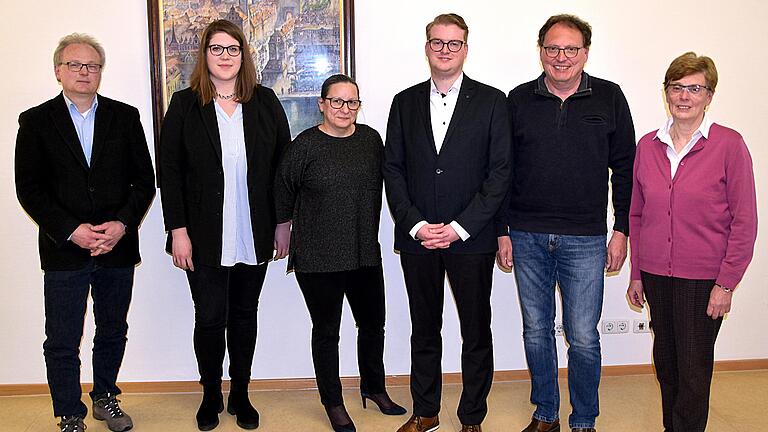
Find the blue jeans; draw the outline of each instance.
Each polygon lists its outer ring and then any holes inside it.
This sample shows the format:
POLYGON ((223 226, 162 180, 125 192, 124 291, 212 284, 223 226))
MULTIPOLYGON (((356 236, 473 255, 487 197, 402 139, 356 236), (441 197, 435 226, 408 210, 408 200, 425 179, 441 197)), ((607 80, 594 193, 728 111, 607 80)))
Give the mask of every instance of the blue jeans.
POLYGON ((91 292, 96 327, 92 355, 94 386, 90 396, 94 400, 107 393, 119 394, 120 390, 115 383, 124 354, 128 331, 127 315, 131 299, 134 274, 134 266, 114 268, 99 267, 92 259, 84 268, 72 271, 46 271, 44 277, 45 327, 46 339, 43 345, 48 381, 54 408, 54 416, 87 415, 87 407, 81 402, 80 363, 79 355, 89 291, 91 292))
POLYGON ((522 312, 524 346, 532 383, 531 401, 537 408, 532 417, 550 423, 559 417, 558 361, 554 331, 555 309, 555 286, 559 284, 562 300, 564 334, 568 343, 568 378, 572 413, 569 419, 569 427, 594 427, 599 412, 598 389, 601 371, 601 354, 599 333, 597 327, 602 311, 605 263, 607 254, 606 235, 590 236, 578 236, 511 231, 514 269, 522 312))

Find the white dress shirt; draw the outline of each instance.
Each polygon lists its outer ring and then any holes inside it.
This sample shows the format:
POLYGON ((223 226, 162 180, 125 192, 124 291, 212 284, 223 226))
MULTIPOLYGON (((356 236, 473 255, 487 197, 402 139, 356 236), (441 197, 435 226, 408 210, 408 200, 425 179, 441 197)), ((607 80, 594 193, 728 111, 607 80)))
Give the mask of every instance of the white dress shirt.
POLYGON ((242 110, 242 105, 238 104, 231 118, 218 103, 214 101, 221 144, 222 161, 224 176, 224 194, 221 266, 234 266, 237 262, 252 265, 257 264, 250 214, 247 179, 248 168, 246 154, 242 110))
POLYGON ((667 145, 666 154, 670 162, 671 170, 671 178, 674 178, 677 170, 683 158, 689 153, 692 148, 701 137, 708 138, 710 128, 712 123, 706 113, 703 119, 697 130, 693 134, 690 141, 683 147, 679 153, 675 151, 673 140, 671 136, 670 131, 674 121, 671 116, 666 122, 657 132, 656 137, 662 142, 667 145))
MULTIPOLYGON (((430 116, 433 135, 437 153, 440 153, 449 125, 457 103, 460 90, 464 75, 462 72, 446 93, 441 93, 437 88, 433 80, 430 80, 430 116)), ((450 224, 462 240, 466 241, 471 236, 456 221, 452 221, 450 224)), ((416 234, 421 227, 428 223, 425 221, 419 221, 410 231, 410 235, 417 240, 416 234)))
POLYGON ((451 120, 458 98, 459 93, 463 79, 463 72, 444 95, 437 88, 433 80, 430 80, 430 114, 432 130, 437 153, 439 154, 451 120))

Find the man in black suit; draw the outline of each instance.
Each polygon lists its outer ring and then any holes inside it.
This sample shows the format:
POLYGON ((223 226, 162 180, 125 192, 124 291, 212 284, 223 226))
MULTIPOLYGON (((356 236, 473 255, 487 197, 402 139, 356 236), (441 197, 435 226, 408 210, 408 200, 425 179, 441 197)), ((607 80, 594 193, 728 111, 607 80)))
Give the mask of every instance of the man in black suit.
POLYGON ((421 432, 437 430, 441 396, 442 312, 444 293, 444 279, 446 272, 459 314, 462 338, 462 377, 464 386, 457 412, 464 431, 478 431, 487 411, 486 399, 491 386, 493 371, 490 300, 494 255, 497 248, 493 218, 502 203, 507 189, 509 174, 510 133, 504 95, 498 90, 470 79, 462 71, 467 52, 468 27, 457 14, 444 14, 436 17, 427 27, 426 55, 430 64, 431 79, 403 91, 395 96, 390 113, 386 138, 384 172, 389 206, 395 221, 395 248, 399 251, 408 295, 412 325, 411 348, 411 391, 414 402, 413 415, 398 432, 421 432))
POLYGON ((132 428, 131 418, 120 409, 116 397, 120 392, 116 380, 125 349, 128 325, 126 321, 131 296, 135 265, 139 263, 138 228, 155 194, 153 169, 138 111, 132 107, 96 94, 104 65, 104 49, 90 36, 76 33, 62 38, 54 53, 54 72, 63 89, 62 94, 20 115, 15 158, 15 175, 17 195, 22 206, 39 227, 39 252, 44 276, 45 324, 46 338, 43 347, 55 416, 61 417, 61 432, 82 432, 87 408, 81 401, 79 348, 82 337, 88 293, 91 286, 96 327, 93 347, 93 417, 105 421, 111 431, 123 431, 132 428))

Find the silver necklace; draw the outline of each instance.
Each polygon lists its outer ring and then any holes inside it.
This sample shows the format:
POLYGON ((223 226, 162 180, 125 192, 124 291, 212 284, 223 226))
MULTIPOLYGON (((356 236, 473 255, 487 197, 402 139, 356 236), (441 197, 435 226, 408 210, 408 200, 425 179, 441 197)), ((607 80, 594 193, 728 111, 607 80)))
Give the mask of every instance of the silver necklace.
POLYGON ((229 100, 235 97, 236 92, 231 93, 233 94, 226 95, 222 95, 222 94, 217 92, 218 99, 219 98, 223 100, 229 100))

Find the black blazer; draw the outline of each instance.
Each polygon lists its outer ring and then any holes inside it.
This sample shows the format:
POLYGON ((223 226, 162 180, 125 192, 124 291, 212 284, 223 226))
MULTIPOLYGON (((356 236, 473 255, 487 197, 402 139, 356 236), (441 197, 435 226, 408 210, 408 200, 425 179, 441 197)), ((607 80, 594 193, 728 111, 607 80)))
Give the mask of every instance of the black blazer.
POLYGON ((126 225, 126 233, 111 252, 95 257, 97 264, 107 267, 136 265, 140 260, 138 237, 138 228, 151 203, 155 192, 153 168, 138 110, 132 106, 98 95, 91 162, 89 168, 63 95, 57 97, 20 114, 15 156, 15 175, 17 196, 23 208, 39 226, 39 252, 43 270, 73 270, 81 268, 91 259, 90 252, 67 240, 81 223, 98 224, 117 219, 126 225))
POLYGON ((430 81, 422 82, 394 96, 388 121, 385 150, 384 174, 388 203, 395 222, 395 249, 406 253, 421 254, 429 252, 408 234, 418 221, 424 220, 430 223, 449 223, 455 219, 471 236, 467 241, 458 240, 452 243, 448 250, 453 253, 487 253, 497 251, 497 240, 493 218, 503 201, 509 184, 511 143, 505 99, 501 91, 473 80, 465 75, 462 84, 455 109, 439 155, 436 150, 430 119, 430 81))
MULTIPOLYGON (((174 93, 161 128, 159 156, 161 199, 166 229, 168 233, 167 252, 172 253, 172 229, 186 227, 192 243, 192 255, 195 262, 210 266, 220 266, 222 249, 222 215, 224 200, 224 180, 220 139, 214 102, 201 106, 197 94, 190 88, 174 93)), ((271 258, 273 251, 275 217, 272 184, 280 156, 291 139, 288 122, 282 106, 272 90, 258 85, 250 101, 242 105, 243 122, 248 170, 247 177, 251 222, 257 258, 260 263, 271 258)))

